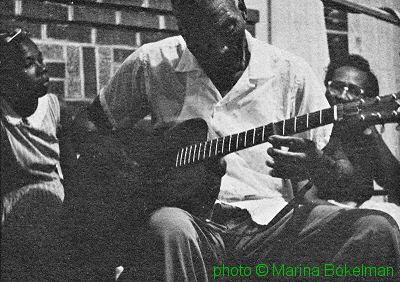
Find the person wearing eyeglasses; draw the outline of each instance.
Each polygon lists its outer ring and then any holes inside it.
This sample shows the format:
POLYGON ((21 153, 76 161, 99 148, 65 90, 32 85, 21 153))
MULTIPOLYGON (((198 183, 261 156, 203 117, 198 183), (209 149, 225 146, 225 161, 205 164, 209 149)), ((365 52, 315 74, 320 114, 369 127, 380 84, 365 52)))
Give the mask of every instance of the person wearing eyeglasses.
MULTIPOLYGON (((339 203, 355 207, 380 209, 390 213, 400 223, 400 210, 397 206, 400 202, 400 162, 392 153, 375 127, 361 124, 336 124, 333 128, 329 143, 322 151, 318 150, 310 142, 307 149, 303 148, 303 152, 310 151, 315 157, 315 163, 311 165, 303 165, 313 176, 318 188, 310 190, 306 196, 308 200, 317 203, 320 199, 333 200, 339 203), (373 180, 389 192, 389 200, 395 204, 379 204, 368 201, 374 193, 374 185, 373 180)), ((379 85, 376 77, 371 70, 369 62, 360 55, 351 54, 331 61, 328 67, 324 82, 326 89, 326 97, 331 106, 357 100, 379 96, 379 85)), ((291 173, 275 164, 270 164, 276 167, 274 173, 288 177, 291 173)), ((291 170, 301 171, 302 169, 294 165, 291 170)))
MULTIPOLYGON (((330 189, 321 189, 319 195, 324 198, 329 198, 343 202, 349 201, 354 205, 360 205, 372 196, 374 189, 373 180, 389 192, 389 200, 400 205, 400 162, 392 153, 377 130, 375 126, 364 126, 356 125, 335 126, 331 138, 336 145, 326 147, 324 151, 335 158, 335 146, 340 146, 343 151, 345 158, 340 160, 341 164, 342 175, 330 189)), ((359 55, 352 54, 329 63, 325 83, 327 89, 326 96, 331 106, 351 101, 379 96, 379 86, 377 78, 372 72, 368 61, 359 55)))
POLYGON ((48 93, 49 81, 49 75, 43 60, 43 56, 38 47, 21 28, 11 32, 0 32, 0 98, 1 120, 1 186, 2 208, 1 231, 1 281, 54 281, 58 279, 55 269, 59 243, 58 239, 57 226, 60 222, 61 209, 64 198, 64 190, 60 160, 61 107, 56 95, 48 93))

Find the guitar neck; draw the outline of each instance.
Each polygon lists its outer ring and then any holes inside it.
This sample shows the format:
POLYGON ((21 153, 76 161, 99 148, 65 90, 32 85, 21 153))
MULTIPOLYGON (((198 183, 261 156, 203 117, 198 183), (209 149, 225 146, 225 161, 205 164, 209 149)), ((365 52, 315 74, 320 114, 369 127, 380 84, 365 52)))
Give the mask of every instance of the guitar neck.
POLYGON ((310 129, 329 124, 342 119, 343 115, 343 105, 338 105, 330 108, 285 120, 259 127, 253 129, 207 141, 200 143, 194 144, 181 148, 176 155, 175 167, 179 167, 207 160, 218 156, 222 156, 261 144, 267 142, 269 136, 274 135, 280 135, 287 136, 306 131, 310 129))

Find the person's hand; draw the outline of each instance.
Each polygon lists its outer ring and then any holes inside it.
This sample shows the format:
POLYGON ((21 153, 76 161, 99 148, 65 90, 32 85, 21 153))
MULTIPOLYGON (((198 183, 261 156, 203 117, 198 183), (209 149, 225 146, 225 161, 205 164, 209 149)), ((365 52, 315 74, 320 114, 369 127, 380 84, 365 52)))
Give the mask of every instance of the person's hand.
POLYGON ((271 176, 288 179, 294 179, 292 178, 303 179, 308 178, 319 165, 322 162, 323 152, 317 148, 315 143, 310 140, 294 137, 273 135, 268 140, 272 145, 274 147, 269 148, 267 152, 274 159, 271 161, 266 161, 267 165, 272 168, 271 176), (289 150, 283 150, 282 147, 287 147, 289 150))

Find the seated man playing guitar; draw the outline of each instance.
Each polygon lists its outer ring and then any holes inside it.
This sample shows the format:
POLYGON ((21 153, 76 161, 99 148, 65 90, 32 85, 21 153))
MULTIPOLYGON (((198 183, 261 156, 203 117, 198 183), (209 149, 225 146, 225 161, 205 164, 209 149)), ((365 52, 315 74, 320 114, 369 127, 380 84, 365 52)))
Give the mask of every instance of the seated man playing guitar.
MULTIPOLYGON (((275 133, 282 135, 300 132, 305 139, 286 137, 291 151, 302 147, 289 145, 297 140, 314 140, 320 149, 327 143, 329 131, 326 127, 317 127, 334 121, 331 110, 319 111, 330 106, 323 95, 323 86, 318 82, 311 69, 302 59, 253 38, 245 29, 245 7, 243 1, 225 0, 173 0, 172 5, 182 35, 144 45, 127 58, 115 75, 88 109, 88 114, 99 129, 114 129, 114 133, 133 126, 150 113, 153 128, 164 143, 149 143, 150 160, 137 160, 145 175, 142 187, 131 187, 139 196, 149 199, 144 224, 128 235, 135 240, 124 243, 132 246, 132 251, 120 264, 126 268, 119 279, 129 281, 209 281, 215 277, 215 268, 245 266, 252 267, 258 264, 317 267, 322 277, 325 263, 353 269, 362 265, 393 268, 395 275, 399 275, 400 249, 399 245, 400 237, 398 227, 390 216, 382 212, 366 210, 345 210, 332 205, 303 206, 288 214, 272 226, 264 226, 256 223, 251 216, 251 204, 248 211, 215 201, 216 195, 226 200, 266 200, 265 212, 276 210, 276 203, 284 202, 292 198, 290 181, 271 177, 269 167, 264 164, 266 160, 272 161, 266 150, 280 136, 270 137, 275 133), (169 147, 177 144, 176 154, 170 152, 169 147)), ((304 152, 304 157, 309 164, 316 160, 315 155, 304 152)), ((258 278, 254 268, 252 279, 258 278)))

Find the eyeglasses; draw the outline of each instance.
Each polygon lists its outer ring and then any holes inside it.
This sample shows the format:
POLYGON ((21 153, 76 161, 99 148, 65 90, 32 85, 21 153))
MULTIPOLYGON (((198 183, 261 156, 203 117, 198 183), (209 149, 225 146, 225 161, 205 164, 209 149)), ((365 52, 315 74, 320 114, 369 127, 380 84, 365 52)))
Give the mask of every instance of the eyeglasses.
POLYGON ((327 89, 331 95, 336 96, 343 95, 341 94, 345 92, 345 94, 350 95, 354 97, 358 97, 364 94, 365 92, 362 88, 358 86, 351 83, 348 83, 340 81, 330 81, 329 80, 327 89))

